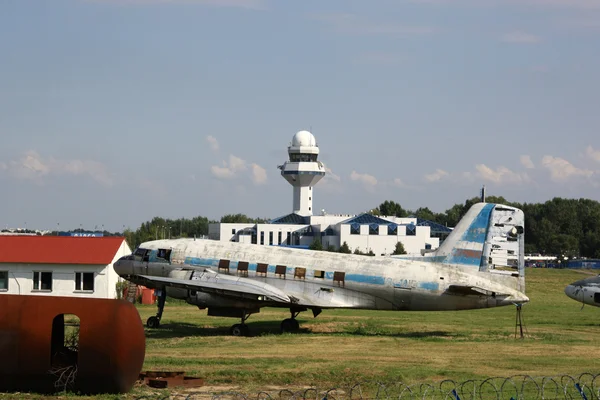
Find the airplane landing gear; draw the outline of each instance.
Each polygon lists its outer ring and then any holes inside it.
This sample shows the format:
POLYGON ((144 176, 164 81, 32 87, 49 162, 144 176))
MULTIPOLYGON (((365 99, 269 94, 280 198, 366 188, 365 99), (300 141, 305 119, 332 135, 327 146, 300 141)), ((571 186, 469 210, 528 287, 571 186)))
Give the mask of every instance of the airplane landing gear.
POLYGON ((299 315, 300 311, 298 311, 290 310, 291 314, 291 318, 284 319, 281 323, 280 327, 282 333, 290 332, 294 332, 299 330, 299 324, 296 318, 299 315))
POLYGON ((234 324, 230 329, 230 333, 234 336, 249 336, 249 326, 243 323, 241 324, 234 324))
POLYGON ((149 317, 146 323, 147 327, 153 329, 160 327, 160 322, 164 309, 166 298, 166 290, 156 290, 158 298, 158 311, 156 315, 149 317))
POLYGON ((244 312, 241 319, 241 323, 239 324, 234 324, 230 329, 230 331, 231 335, 236 336, 249 336, 250 332, 249 328, 245 323, 249 316, 244 312))

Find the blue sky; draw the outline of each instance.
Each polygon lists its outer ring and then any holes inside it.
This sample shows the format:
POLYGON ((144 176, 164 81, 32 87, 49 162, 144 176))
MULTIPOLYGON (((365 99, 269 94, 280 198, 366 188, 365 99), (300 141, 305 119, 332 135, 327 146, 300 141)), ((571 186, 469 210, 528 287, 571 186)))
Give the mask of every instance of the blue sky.
POLYGON ((136 228, 154 215, 175 218, 201 215, 217 219, 224 214, 241 212, 251 216, 275 217, 292 211, 292 190, 276 168, 287 159, 287 146, 296 131, 309 128, 316 136, 328 174, 315 188, 314 209, 335 213, 359 213, 391 199, 412 210, 423 205, 440 212, 475 195, 485 183, 488 194, 501 195, 512 201, 543 202, 555 196, 600 199, 600 50, 600 0, 373 0, 369 1, 179 0, 3 0, 0 7, 0 226, 50 229, 91 228, 103 225, 108 229, 136 228))

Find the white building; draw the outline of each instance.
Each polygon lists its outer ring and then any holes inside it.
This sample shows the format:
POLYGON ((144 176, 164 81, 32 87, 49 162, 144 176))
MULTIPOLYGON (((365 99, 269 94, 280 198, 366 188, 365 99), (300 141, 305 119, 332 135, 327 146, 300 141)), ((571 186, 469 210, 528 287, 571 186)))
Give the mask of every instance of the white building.
POLYGON ((313 135, 307 131, 300 131, 294 135, 291 144, 288 148, 289 160, 279 167, 281 174, 293 187, 292 213, 275 219, 266 224, 218 223, 209 225, 209 238, 215 240, 240 242, 261 245, 308 247, 315 239, 319 239, 324 248, 331 246, 337 250, 345 242, 352 251, 358 250, 364 253, 372 252, 376 255, 388 255, 394 252, 397 243, 401 241, 407 254, 419 255, 438 247, 441 239, 448 235, 451 229, 436 223, 416 218, 402 218, 383 216, 377 216, 366 213, 358 215, 313 215, 314 186, 325 174, 325 166, 318 160, 319 148, 313 135))
POLYGON ((0 237, 0 293, 38 295, 102 298, 113 299, 117 297, 117 282, 121 279, 114 270, 113 265, 120 257, 130 254, 131 250, 123 237, 81 237, 59 236, 35 236, 5 235, 0 237))

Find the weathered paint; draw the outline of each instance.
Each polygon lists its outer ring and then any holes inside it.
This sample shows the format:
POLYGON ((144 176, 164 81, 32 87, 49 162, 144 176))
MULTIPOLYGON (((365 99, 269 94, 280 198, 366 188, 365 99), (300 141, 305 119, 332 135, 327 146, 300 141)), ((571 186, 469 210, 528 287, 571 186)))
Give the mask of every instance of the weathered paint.
POLYGON ((28 295, 7 295, 0 295, 0 388, 0 392, 27 391, 50 393, 61 390, 54 385, 58 378, 50 373, 50 369, 64 365, 65 359, 56 356, 63 353, 64 337, 64 314, 73 314, 79 317, 80 325, 78 348, 76 358, 77 372, 73 389, 84 394, 115 393, 126 393, 132 388, 142 368, 145 355, 145 335, 138 311, 132 304, 124 300, 74 298, 58 296, 44 297, 28 295))
MULTIPOLYGON (((247 281, 258 281, 297 300, 296 306, 325 308, 332 307, 361 308, 391 310, 452 310, 501 306, 529 301, 522 290, 524 283, 522 255, 524 218, 521 210, 505 206, 497 212, 494 204, 479 203, 473 206, 438 250, 424 257, 375 257, 246 244, 194 239, 160 240, 143 243, 140 247, 152 249, 172 249, 171 264, 166 266, 146 265, 146 275, 169 276, 176 270, 198 268, 213 272, 215 277, 228 285, 240 285, 247 281), (506 240, 509 230, 518 225, 522 231, 510 245, 517 252, 515 256, 520 261, 512 273, 497 273, 494 263, 487 265, 482 271, 483 259, 490 257, 491 247, 487 245, 495 240, 491 235, 502 235, 506 240), (457 295, 456 291, 447 291, 451 284, 455 287, 476 288, 491 295, 478 294, 471 290, 464 290, 470 295, 457 295), (247 276, 237 276, 237 266, 240 261, 248 262, 247 276), (512 222, 510 226, 489 227, 509 214, 512 222), (268 264, 267 277, 256 273, 258 263, 268 264), (220 259, 230 260, 228 272, 218 270, 220 259), (306 269, 304 279, 294 279, 295 267, 306 269), (285 277, 275 275, 276 265, 286 265, 285 277), (335 272, 346 274, 342 283, 334 281, 335 272), (324 278, 314 278, 315 271, 324 271, 324 278)), ((121 275, 131 279, 144 270, 140 267, 123 262, 118 270, 121 275)), ((292 304, 282 302, 274 302, 267 305, 289 308, 292 304)), ((144 285, 152 285, 152 281, 144 281, 144 285)), ((190 286, 183 281, 183 288, 190 286)))

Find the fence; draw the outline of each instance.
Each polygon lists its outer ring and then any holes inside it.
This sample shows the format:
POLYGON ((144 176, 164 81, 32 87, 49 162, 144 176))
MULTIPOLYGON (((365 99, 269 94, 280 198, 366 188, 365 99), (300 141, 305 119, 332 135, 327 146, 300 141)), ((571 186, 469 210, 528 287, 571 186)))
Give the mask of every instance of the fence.
POLYGON ((497 377, 480 380, 468 380, 461 382, 450 380, 444 380, 435 384, 423 383, 408 385, 401 382, 387 382, 368 381, 332 388, 321 388, 313 387, 296 390, 287 389, 272 391, 263 391, 253 394, 246 394, 239 392, 231 392, 216 394, 197 393, 139 397, 135 400, 199 400, 203 399, 220 400, 390 400, 394 399, 401 400, 536 400, 571 400, 575 399, 600 400, 600 374, 583 373, 577 376, 564 375, 541 377, 533 377, 526 375, 516 375, 508 377, 497 377))

